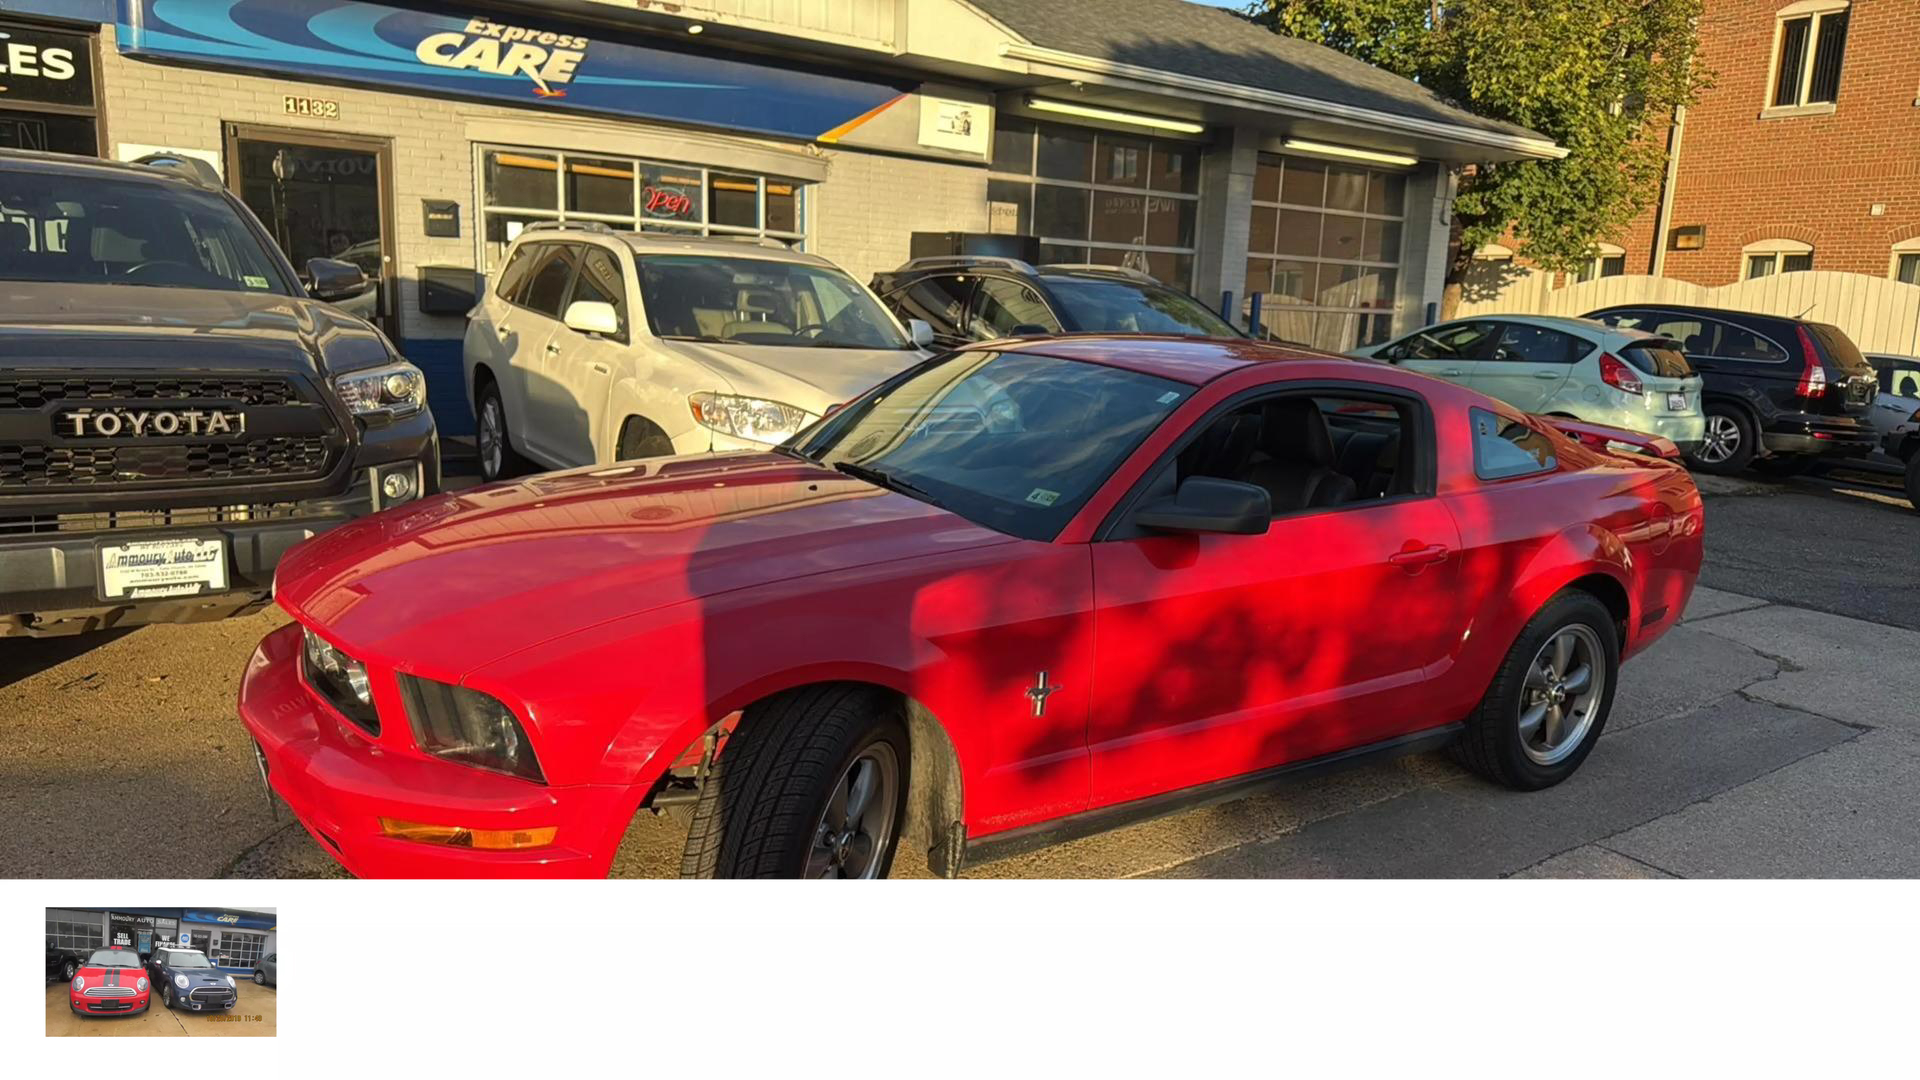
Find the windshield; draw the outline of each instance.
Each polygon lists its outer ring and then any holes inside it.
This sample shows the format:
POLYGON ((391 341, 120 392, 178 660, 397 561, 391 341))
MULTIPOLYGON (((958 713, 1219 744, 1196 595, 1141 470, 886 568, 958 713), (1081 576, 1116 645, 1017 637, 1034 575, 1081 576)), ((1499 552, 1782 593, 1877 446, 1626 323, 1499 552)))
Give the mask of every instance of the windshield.
POLYGON ((161 962, 168 967, 179 969, 211 968, 212 966, 204 955, 198 952, 189 952, 169 951, 161 954, 161 962))
POLYGON ((1647 341, 1636 341, 1627 343, 1620 348, 1621 356, 1643 373, 1666 377, 1683 378, 1693 375, 1693 369, 1683 353, 1670 341, 1655 339, 1647 341))
POLYGON ((257 236, 222 195, 172 183, 0 170, 0 280, 177 287, 283 294, 290 292, 275 261, 257 236))
POLYGON ((1057 534, 1101 484, 1192 389, 1184 384, 1105 366, 1027 353, 962 351, 914 369, 899 380, 876 389, 827 420, 798 445, 798 452, 822 463, 945 508, 979 524, 1020 538, 1048 540, 1057 534))
POLYGON ((1161 286, 1136 281, 1049 276, 1043 280, 1081 332, 1158 334, 1217 337, 1245 337, 1233 326, 1191 297, 1161 286))
POLYGON ((875 349, 909 349, 914 348, 877 302, 848 275, 830 268, 747 257, 675 256, 643 256, 638 260, 640 283, 648 320, 655 336, 672 339, 729 342, 756 345, 875 349))
POLYGON ((129 950, 102 949, 94 951, 87 961, 88 966, 105 967, 136 967, 141 966, 138 956, 129 950))

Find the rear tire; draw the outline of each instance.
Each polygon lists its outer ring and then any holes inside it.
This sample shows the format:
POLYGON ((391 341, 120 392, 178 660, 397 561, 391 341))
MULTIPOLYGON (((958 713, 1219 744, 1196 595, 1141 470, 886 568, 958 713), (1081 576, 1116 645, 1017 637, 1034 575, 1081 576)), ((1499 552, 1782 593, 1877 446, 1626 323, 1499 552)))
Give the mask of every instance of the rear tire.
POLYGON ((790 878, 885 877, 890 869, 905 812, 910 759, 904 716, 886 697, 865 687, 826 685, 788 691, 749 708, 717 758, 695 808, 682 861, 682 878, 790 878))
POLYGON ((1614 697, 1620 661, 1613 614, 1594 596, 1581 590, 1566 590, 1553 597, 1522 629, 1455 747, 1458 757, 1469 769, 1498 784, 1518 790, 1539 790, 1556 784, 1573 774, 1591 751, 1605 725, 1614 697))
POLYGON ((669 456, 675 454, 671 439, 654 423, 642 417, 629 417, 622 427, 616 459, 624 461, 645 458, 669 456))
POLYGON ((512 477, 525 471, 526 462, 514 449, 510 439, 504 404, 497 382, 489 380, 480 386, 477 396, 476 419, 476 439, 482 481, 492 482, 512 477))
POLYGON ((71 983, 77 972, 77 964, 73 961, 67 961, 63 966, 64 981, 71 983))
POLYGON ((1754 423, 1740 407, 1723 403, 1709 403, 1705 409, 1706 435, 1700 446, 1686 456, 1689 466, 1699 471, 1717 475, 1729 475, 1745 470, 1753 460, 1757 449, 1757 434, 1754 423))

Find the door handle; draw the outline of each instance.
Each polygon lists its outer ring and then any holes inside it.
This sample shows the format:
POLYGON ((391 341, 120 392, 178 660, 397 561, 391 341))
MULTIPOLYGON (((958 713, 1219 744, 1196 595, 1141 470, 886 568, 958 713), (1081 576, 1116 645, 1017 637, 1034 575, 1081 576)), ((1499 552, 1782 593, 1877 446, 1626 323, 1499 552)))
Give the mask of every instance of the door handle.
POLYGON ((1537 371, 1533 373, 1533 378, 1544 380, 1551 380, 1558 379, 1562 376, 1558 372, 1548 371, 1537 371))
POLYGON ((1435 544, 1416 549, 1403 550, 1390 556, 1388 561, 1412 574, 1417 574, 1427 566, 1444 562, 1450 555, 1450 549, 1444 545, 1435 544))
POLYGON ((1462 369, 1452 368, 1440 370, 1439 374, 1446 377, 1461 377, 1464 373, 1462 369))
POLYGON ((595 362, 590 365, 592 370, 596 373, 604 375, 610 374, 610 369, 607 365, 595 362))
POLYGON ((510 336, 511 330, 509 326, 503 323, 496 326, 496 332, 498 337, 503 340, 510 336))
POLYGON ((557 345, 549 342, 545 347, 545 351, 549 354, 556 355, 561 352, 561 348, 557 345))

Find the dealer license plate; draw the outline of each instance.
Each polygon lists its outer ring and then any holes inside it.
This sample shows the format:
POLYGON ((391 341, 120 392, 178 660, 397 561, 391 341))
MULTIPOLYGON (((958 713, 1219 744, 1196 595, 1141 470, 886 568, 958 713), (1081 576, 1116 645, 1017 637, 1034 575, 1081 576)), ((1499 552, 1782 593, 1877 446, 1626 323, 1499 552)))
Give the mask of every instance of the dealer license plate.
POLYGON ((100 593, 106 599, 147 599, 193 596, 226 590, 229 586, 226 548, 224 538, 188 537, 100 544, 98 549, 100 561, 100 593))
POLYGON ((1687 395, 1683 392, 1669 392, 1667 396, 1667 406, 1669 410, 1677 412, 1684 411, 1688 408, 1687 395))

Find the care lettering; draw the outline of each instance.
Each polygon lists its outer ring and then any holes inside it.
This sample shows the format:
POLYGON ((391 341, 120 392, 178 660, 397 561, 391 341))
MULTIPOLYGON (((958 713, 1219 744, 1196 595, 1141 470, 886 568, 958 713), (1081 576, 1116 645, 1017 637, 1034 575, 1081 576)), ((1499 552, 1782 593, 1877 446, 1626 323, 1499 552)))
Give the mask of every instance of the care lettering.
POLYGON ((556 97, 566 94, 552 85, 570 82, 589 45, 588 38, 499 24, 475 17, 460 31, 448 31, 427 35, 416 46, 416 56, 422 63, 454 69, 477 70, 500 76, 524 76, 535 83, 537 95, 556 97))

